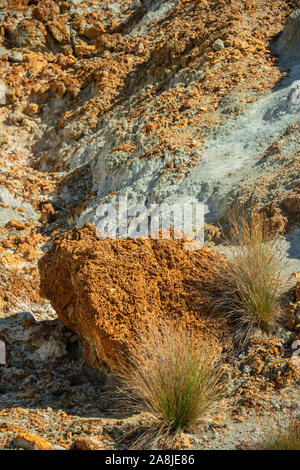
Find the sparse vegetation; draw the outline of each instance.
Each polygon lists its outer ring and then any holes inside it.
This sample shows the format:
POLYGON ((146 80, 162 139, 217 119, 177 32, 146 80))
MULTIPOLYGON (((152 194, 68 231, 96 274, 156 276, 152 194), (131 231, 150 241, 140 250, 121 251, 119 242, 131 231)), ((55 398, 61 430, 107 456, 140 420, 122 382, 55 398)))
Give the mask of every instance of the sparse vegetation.
POLYGON ((300 420, 292 420, 286 428, 280 427, 279 425, 273 426, 264 431, 264 438, 263 442, 259 444, 259 447, 264 450, 300 450, 300 420))
POLYGON ((229 316, 234 321, 236 329, 236 343, 245 342, 257 329, 264 331, 272 331, 279 320, 281 310, 279 301, 283 283, 281 275, 284 268, 284 262, 279 245, 279 236, 265 230, 263 217, 254 210, 249 223, 243 217, 239 222, 235 221, 232 224, 232 232, 228 246, 228 254, 223 263, 213 268, 209 278, 204 280, 202 288, 209 291, 217 310, 229 316))
POLYGON ((172 436, 177 431, 186 429, 205 416, 207 412, 211 411, 222 395, 224 387, 222 371, 216 367, 217 353, 207 345, 198 343, 192 334, 188 333, 184 327, 165 326, 160 329, 153 328, 139 339, 138 344, 131 355, 129 367, 123 368, 120 372, 126 398, 126 404, 132 406, 138 411, 150 412, 155 421, 155 429, 172 436))

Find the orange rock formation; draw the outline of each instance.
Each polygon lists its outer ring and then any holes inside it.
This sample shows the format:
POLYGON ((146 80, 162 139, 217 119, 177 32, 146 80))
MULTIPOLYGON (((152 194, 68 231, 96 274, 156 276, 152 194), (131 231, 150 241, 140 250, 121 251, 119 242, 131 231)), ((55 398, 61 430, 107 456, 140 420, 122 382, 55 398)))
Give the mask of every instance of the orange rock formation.
POLYGON ((82 228, 75 228, 54 241, 51 252, 42 257, 39 264, 41 279, 41 295, 50 300, 53 307, 64 324, 75 331, 82 339, 85 350, 85 358, 89 365, 97 369, 104 365, 114 369, 122 353, 129 350, 139 332, 162 320, 168 322, 183 321, 202 337, 212 342, 213 346, 219 348, 229 337, 226 320, 209 317, 210 310, 204 303, 204 299, 195 301, 195 292, 189 280, 201 277, 201 271, 206 270, 209 264, 219 262, 219 255, 205 248, 197 251, 187 251, 184 246, 184 240, 118 239, 99 240, 92 225, 87 224, 82 228))

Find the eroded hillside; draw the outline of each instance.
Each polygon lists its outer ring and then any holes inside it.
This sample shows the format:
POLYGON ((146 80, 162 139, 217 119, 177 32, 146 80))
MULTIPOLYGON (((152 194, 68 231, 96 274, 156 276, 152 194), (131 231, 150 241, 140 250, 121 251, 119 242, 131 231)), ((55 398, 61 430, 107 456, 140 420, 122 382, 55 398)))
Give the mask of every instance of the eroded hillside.
MULTIPOLYGON (((106 357, 112 340, 119 348, 132 338, 136 317, 142 325, 147 313, 182 317, 194 324, 200 309, 193 305, 182 279, 195 267, 192 254, 184 254, 174 241, 164 249, 152 242, 138 241, 137 257, 127 241, 97 241, 90 225, 80 228, 86 222, 97 225, 97 209, 102 203, 117 202, 119 196, 126 196, 131 203, 205 202, 207 233, 216 233, 212 225, 236 210, 251 210, 254 206, 263 211, 271 228, 279 229, 287 237, 282 241, 290 266, 288 274, 299 270, 299 220, 300 212, 299 155, 300 150, 299 47, 300 2, 296 0, 115 0, 42 0, 0 0, 0 319, 0 337, 8 346, 8 366, 0 366, 0 446, 7 448, 27 446, 68 446, 105 448, 126 447, 130 442, 118 440, 150 418, 115 411, 115 388, 99 369, 99 359, 106 357), (42 260, 43 291, 65 323, 87 342, 84 316, 94 308, 91 326, 98 314, 104 323, 96 323, 102 337, 93 370, 84 364, 79 337, 61 324, 49 302, 40 296, 37 263, 54 239, 49 264, 42 260), (49 443, 31 442, 25 431, 47 439, 49 443), (122 261, 124 282, 118 280, 118 265, 122 261), (101 278, 101 297, 96 288, 101 278), (80 273, 77 256, 82 257, 80 273)), ((223 361, 228 374, 229 391, 221 411, 201 432, 181 436, 174 447, 213 448, 252 447, 258 416, 281 418, 289 413, 299 417, 299 373, 291 361, 293 341, 299 339, 299 302, 292 279, 288 311, 289 322, 272 338, 254 338, 247 351, 223 361)), ((201 328, 227 352, 231 337, 226 322, 201 319, 201 328)), ((205 264, 207 270, 217 255, 209 254, 205 264)))

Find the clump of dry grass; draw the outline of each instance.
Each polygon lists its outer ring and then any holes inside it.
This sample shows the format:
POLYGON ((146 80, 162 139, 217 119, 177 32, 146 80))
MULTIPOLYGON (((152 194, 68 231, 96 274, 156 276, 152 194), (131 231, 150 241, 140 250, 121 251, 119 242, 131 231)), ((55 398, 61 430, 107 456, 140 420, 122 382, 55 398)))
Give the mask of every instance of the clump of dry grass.
POLYGON ((281 427, 278 425, 275 427, 273 426, 264 431, 264 440, 259 444, 259 448, 265 450, 300 450, 300 420, 292 420, 286 428, 281 427))
POLYGON ((208 277, 202 281, 201 289, 209 293, 216 310, 230 317, 235 322, 236 344, 245 343, 258 329, 268 332, 274 329, 277 324, 281 314, 281 310, 279 301, 282 290, 283 281, 281 275, 285 265, 284 259, 279 244, 279 235, 269 233, 265 230, 263 217, 255 211, 248 223, 243 217, 239 222, 235 221, 232 224, 231 236, 228 244, 228 256, 218 265, 210 269, 208 277))
POLYGON ((126 367, 122 366, 119 374, 123 385, 122 390, 126 406, 132 408, 138 412, 149 412, 153 418, 153 425, 148 434, 154 436, 173 436, 177 431, 186 429, 212 410, 222 395, 224 387, 223 375, 220 369, 216 366, 217 356, 216 352, 204 344, 198 343, 193 335, 189 333, 185 327, 165 326, 158 328, 153 328, 139 338, 138 343, 132 352, 126 367))

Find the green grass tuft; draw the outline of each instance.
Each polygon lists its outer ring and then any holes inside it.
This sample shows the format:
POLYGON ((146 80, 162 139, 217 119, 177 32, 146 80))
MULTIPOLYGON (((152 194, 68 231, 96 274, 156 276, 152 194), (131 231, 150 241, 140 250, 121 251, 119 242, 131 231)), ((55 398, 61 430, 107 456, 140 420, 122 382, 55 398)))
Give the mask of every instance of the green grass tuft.
POLYGON ((163 432, 171 435, 180 430, 184 430, 194 424, 212 410, 222 395, 224 386, 222 373, 216 366, 217 356, 213 350, 206 345, 197 343, 194 337, 184 327, 165 326, 160 329, 153 328, 148 334, 141 337, 129 360, 129 366, 123 367, 119 374, 124 385, 123 390, 128 406, 133 406, 138 412, 149 412, 155 419, 155 426, 163 432))
POLYGON ((281 315, 280 298, 282 291, 283 282, 281 274, 285 267, 284 259, 280 247, 278 235, 268 233, 264 227, 264 219, 255 211, 249 223, 243 218, 238 222, 232 222, 232 231, 230 239, 227 243, 228 247, 228 252, 224 262, 210 269, 208 278, 204 280, 200 288, 209 293, 216 310, 228 316, 234 321, 236 334, 235 341, 239 344, 246 342, 257 330, 268 332, 275 328, 281 315))

